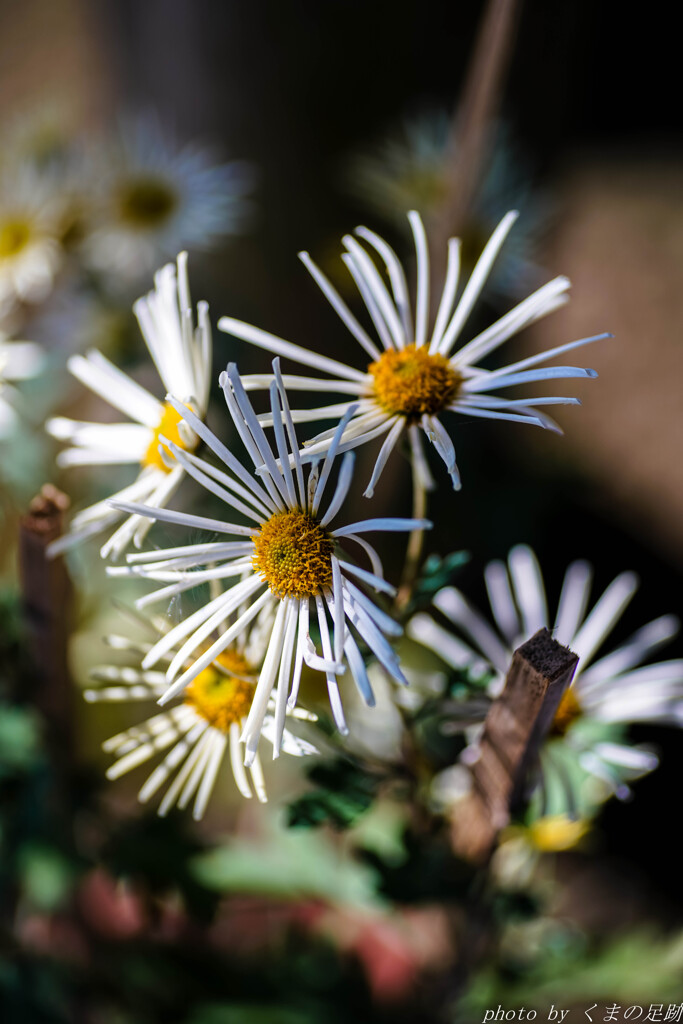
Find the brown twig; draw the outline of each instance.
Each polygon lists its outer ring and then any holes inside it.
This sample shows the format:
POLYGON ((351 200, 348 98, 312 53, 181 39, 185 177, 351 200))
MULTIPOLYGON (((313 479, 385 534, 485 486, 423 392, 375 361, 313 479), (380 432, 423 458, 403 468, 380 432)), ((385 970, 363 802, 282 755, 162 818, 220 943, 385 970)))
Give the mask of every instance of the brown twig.
POLYGON ((24 618, 36 673, 36 683, 33 698, 36 707, 43 713, 60 745, 68 745, 71 738, 71 707, 72 697, 68 667, 67 648, 70 621, 71 585, 63 559, 48 559, 46 552, 48 545, 63 533, 63 516, 69 504, 68 497, 48 483, 30 503, 28 512, 20 521, 19 550, 19 566, 24 618))
POLYGON ((454 814, 452 837, 454 850, 461 856, 477 863, 485 862, 492 851, 499 831, 508 824, 511 808, 522 793, 530 768, 535 764, 541 744, 551 725, 563 694, 571 682, 579 657, 553 639, 548 629, 541 629, 514 653, 503 693, 493 704, 487 716, 480 745, 480 756, 472 768, 473 789, 454 814))
POLYGON ((480 175, 482 161, 485 157, 490 128, 498 109, 503 84, 511 56, 521 1, 517 0, 488 0, 451 129, 449 169, 446 177, 447 191, 431 231, 436 253, 442 251, 449 237, 462 231, 470 208, 480 175))

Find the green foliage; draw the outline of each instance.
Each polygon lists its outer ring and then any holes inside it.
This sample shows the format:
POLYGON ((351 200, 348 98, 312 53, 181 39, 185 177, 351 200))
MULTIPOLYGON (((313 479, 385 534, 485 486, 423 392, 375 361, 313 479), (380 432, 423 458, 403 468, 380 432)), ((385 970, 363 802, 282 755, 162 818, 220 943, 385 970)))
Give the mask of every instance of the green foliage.
POLYGON ((587 943, 583 937, 562 927, 555 922, 548 922, 540 942, 538 934, 534 936, 531 953, 525 963, 524 955, 530 944, 525 942, 524 931, 516 933, 513 945, 516 952, 514 961, 509 957, 489 966, 474 979, 458 1008, 455 1020, 465 1023, 482 1020, 484 1009, 499 1003, 511 1007, 523 1005, 540 1011, 552 1004, 570 1006, 577 1003, 615 1001, 624 1005, 677 1002, 683 1000, 683 934, 672 937, 660 937, 644 931, 618 938, 601 946, 587 943))
POLYGON ((35 714, 29 709, 0 702, 0 778, 22 774, 35 766, 41 757, 40 726, 35 714))
POLYGON ((315 899, 337 904, 367 907, 377 905, 376 875, 368 866, 358 863, 349 857, 323 833, 279 828, 273 835, 255 840, 237 838, 194 859, 191 868, 194 878, 204 887, 222 893, 245 893, 287 900, 315 899))
POLYGON ((23 893, 33 907, 40 911, 51 912, 63 906, 71 892, 76 873, 75 867, 59 850, 46 844, 26 843, 20 849, 18 858, 19 876, 23 893))
POLYGON ((213 1004, 198 1007, 184 1024, 315 1024, 323 1019, 314 1011, 302 1010, 289 1007, 242 1003, 238 1004, 213 1004))
POLYGON ((442 557, 432 553, 425 561, 420 575, 416 581, 408 610, 411 615, 418 608, 430 604, 435 594, 442 588, 450 584, 460 568, 469 560, 469 553, 465 551, 457 551, 442 557))
POLYGON ((426 836, 411 828, 404 830, 402 840, 405 853, 401 859, 383 857, 378 852, 367 849, 361 851, 362 858, 379 876, 378 891, 383 898, 401 904, 438 903, 460 902, 470 891, 474 877, 474 868, 454 856, 446 830, 437 830, 426 836))
POLYGON ((327 824, 341 830, 349 828, 369 809, 383 780, 382 776, 374 775, 350 761, 339 758, 331 764, 316 764, 309 772, 309 779, 317 787, 311 792, 307 793, 289 805, 287 822, 290 827, 303 827, 308 828, 327 824))
POLYGON ((103 860, 114 876, 128 878, 138 882, 157 896, 179 891, 189 911, 199 920, 208 920, 213 916, 217 901, 214 894, 198 883, 189 866, 192 859, 204 848, 181 815, 171 815, 167 820, 154 815, 144 815, 139 818, 127 821, 112 833, 103 851, 103 860))

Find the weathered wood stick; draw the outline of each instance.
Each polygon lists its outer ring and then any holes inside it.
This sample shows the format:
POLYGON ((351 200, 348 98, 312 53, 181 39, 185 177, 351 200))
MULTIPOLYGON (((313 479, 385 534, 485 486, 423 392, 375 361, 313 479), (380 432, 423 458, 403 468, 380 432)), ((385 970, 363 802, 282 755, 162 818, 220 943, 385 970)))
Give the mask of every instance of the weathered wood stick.
POLYGON ((502 693, 489 709, 480 743, 480 755, 471 768, 473 783, 472 791, 458 806, 454 815, 452 838, 455 853, 480 864, 492 854, 498 832, 508 824, 511 808, 522 793, 530 768, 535 764, 540 747, 551 725, 563 695, 572 680, 579 657, 555 640, 545 627, 515 651, 502 693))
POLYGON ((68 497, 48 483, 30 503, 28 513, 21 519, 19 538, 19 566, 24 618, 29 638, 31 654, 35 668, 35 689, 32 695, 33 701, 49 722, 60 743, 68 743, 71 737, 71 712, 72 696, 67 655, 72 586, 63 559, 49 559, 46 554, 48 545, 63 533, 63 515, 69 504, 68 497))

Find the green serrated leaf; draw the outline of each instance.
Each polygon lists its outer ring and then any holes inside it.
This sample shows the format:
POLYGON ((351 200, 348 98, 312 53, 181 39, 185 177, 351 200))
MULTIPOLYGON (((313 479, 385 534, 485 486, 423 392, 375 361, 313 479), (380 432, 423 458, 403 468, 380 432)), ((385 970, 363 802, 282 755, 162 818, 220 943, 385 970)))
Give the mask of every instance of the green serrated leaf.
POLYGON ((309 779, 317 786, 314 791, 305 794, 289 806, 287 824, 291 827, 301 827, 308 828, 326 824, 341 830, 349 828, 367 811, 372 804, 382 779, 377 776, 369 774, 351 762, 340 759, 329 764, 318 764, 309 772, 309 779))

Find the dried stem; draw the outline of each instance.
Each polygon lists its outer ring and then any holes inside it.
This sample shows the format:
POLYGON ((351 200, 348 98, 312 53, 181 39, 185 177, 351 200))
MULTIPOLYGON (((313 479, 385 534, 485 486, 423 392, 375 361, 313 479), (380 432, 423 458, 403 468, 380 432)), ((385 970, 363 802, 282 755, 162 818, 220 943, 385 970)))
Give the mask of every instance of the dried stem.
MULTIPOLYGON (((411 531, 408 542, 402 579, 396 600, 396 609, 399 613, 405 609, 411 597, 414 584, 419 570, 424 542, 425 530, 421 528, 411 531)), ((413 465, 412 473, 413 489, 413 518, 424 519, 427 511, 427 490, 423 481, 413 465)))
POLYGON ((461 231, 468 215, 480 175, 481 165, 486 155, 486 148, 491 126, 497 114, 502 88, 512 51, 521 0, 489 0, 483 16, 472 56, 453 121, 450 146, 450 168, 447 177, 447 193, 432 226, 432 235, 436 246, 445 246, 448 237, 461 231))

